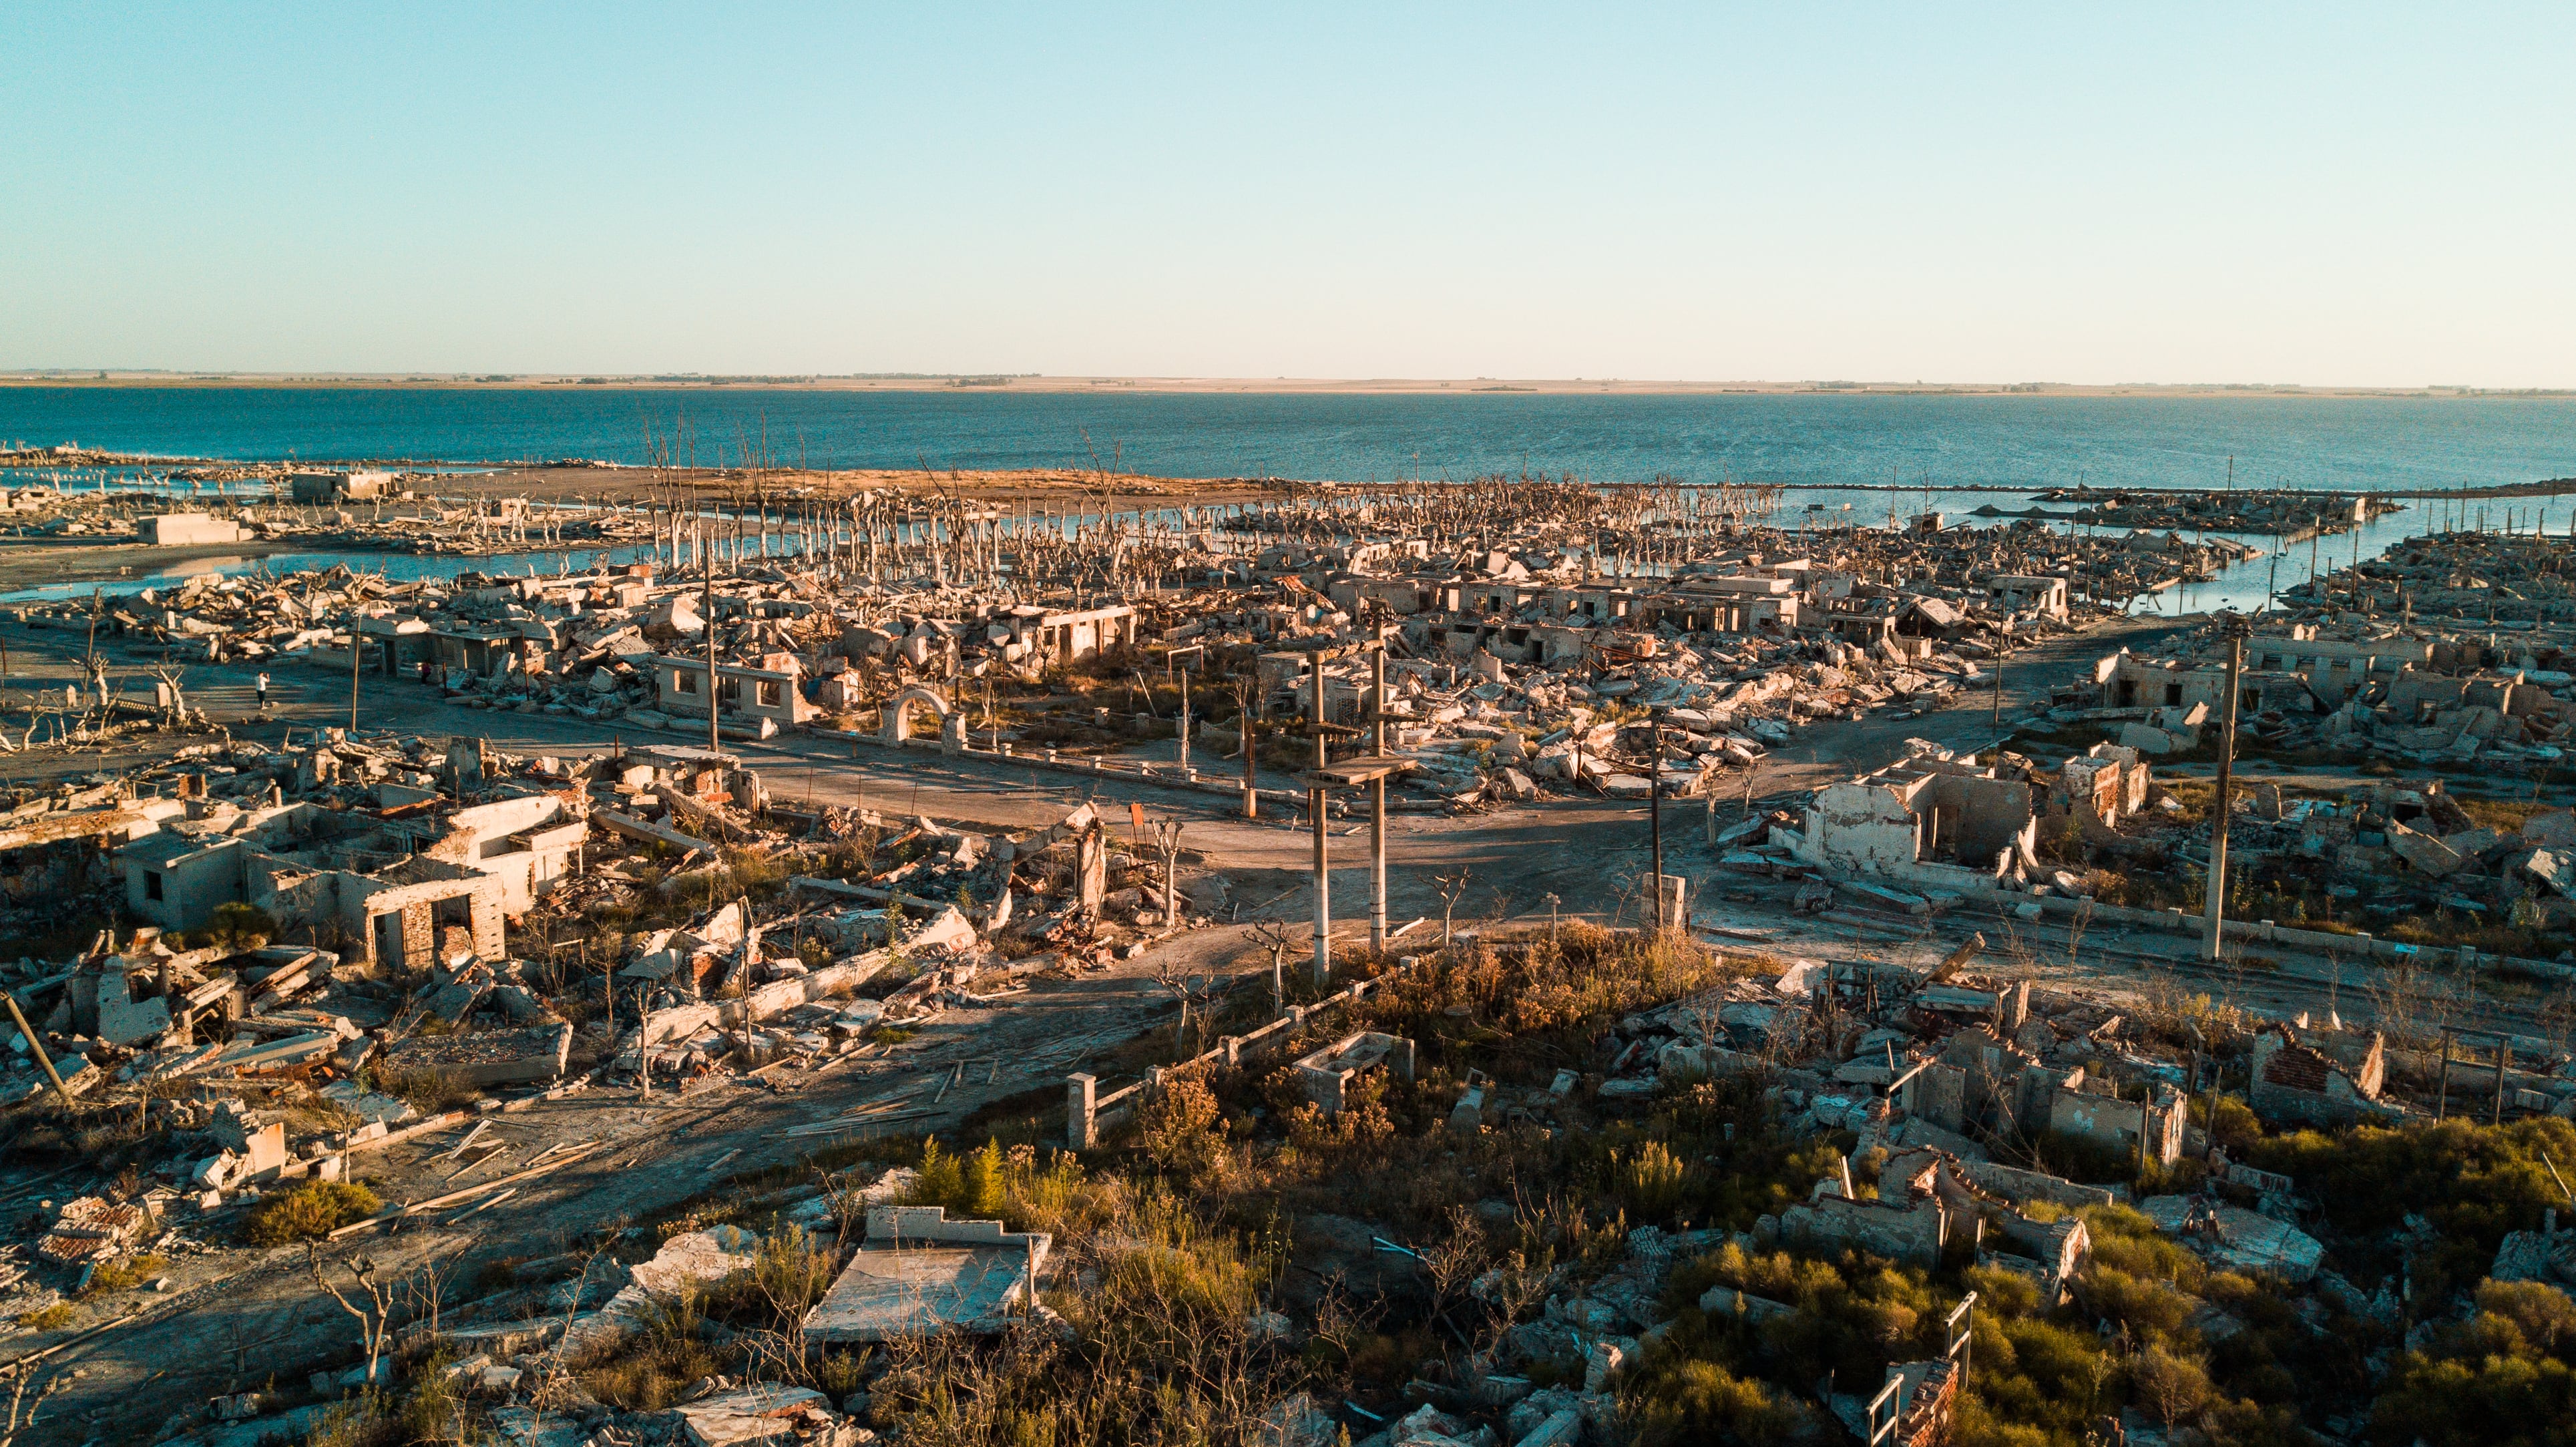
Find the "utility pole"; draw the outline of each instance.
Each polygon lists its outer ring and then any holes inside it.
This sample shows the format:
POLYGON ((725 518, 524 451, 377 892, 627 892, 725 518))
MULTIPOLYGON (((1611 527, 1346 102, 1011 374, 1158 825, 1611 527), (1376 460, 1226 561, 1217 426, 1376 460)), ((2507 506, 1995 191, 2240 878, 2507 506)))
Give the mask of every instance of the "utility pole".
POLYGON ((1245 693, 1238 719, 1244 758, 1243 801, 1243 818, 1258 819, 1257 790, 1257 755, 1259 722, 1267 707, 1256 660, 1254 676, 1245 693))
POLYGON ((1314 925, 1312 977, 1319 988, 1328 982, 1331 966, 1330 924, 1331 918, 1326 810, 1329 796, 1320 771, 1327 764, 1325 725, 1323 649, 1310 653, 1310 727, 1313 739, 1315 776, 1309 792, 1310 823, 1313 835, 1313 861, 1314 925))
POLYGON ((708 671, 709 750, 711 754, 721 752, 718 714, 720 687, 717 675, 717 645, 712 586, 715 565, 710 557, 701 559, 704 567, 702 590, 702 623, 706 631, 706 652, 708 671))
POLYGON ((360 663, 363 647, 363 639, 360 629, 360 615, 353 606, 350 625, 352 661, 349 731, 353 739, 358 726, 359 711, 360 663))
POLYGON ((2447 1097, 2454 1031, 2447 1027, 2441 1032, 2440 1073, 2437 1097, 2436 1120, 2440 1121, 2447 1118, 2447 1097))
POLYGON ((10 1017, 66 1108, 74 1108, 73 1099, 57 1070, 21 1009, 13 992, 0 989, 0 1002, 5 1002, 10 1017))
MULTIPOLYGON (((1373 954, 1382 954, 1386 944, 1387 912, 1387 857, 1386 852, 1387 780, 1382 774, 1371 782, 1371 867, 1370 948, 1373 954)), ((1382 637, 1372 659, 1371 725, 1371 755, 1382 761, 1387 755, 1385 650, 1382 637)))
POLYGON ((2205 889, 2206 936, 2205 958, 2214 961, 2221 958, 2223 912, 2226 893, 2227 848, 2233 761, 2236 745, 2239 692, 2246 626, 2242 616, 2230 615, 2226 623, 2229 647, 2221 754, 2216 774, 2211 855, 2205 889))
POLYGON ((2491 1124, 2501 1127, 2506 1093, 2506 1078, 2510 1066, 2511 1046, 2500 1033, 2496 1038, 2496 1053, 2495 1058, 2496 1080, 2491 1124))
POLYGON ((1666 927, 1662 832, 1660 806, 1664 757, 1663 742, 1663 726, 1660 718, 1650 718, 1653 742, 1651 753, 1649 802, 1652 875, 1653 920, 1656 934, 1659 938, 1666 927))

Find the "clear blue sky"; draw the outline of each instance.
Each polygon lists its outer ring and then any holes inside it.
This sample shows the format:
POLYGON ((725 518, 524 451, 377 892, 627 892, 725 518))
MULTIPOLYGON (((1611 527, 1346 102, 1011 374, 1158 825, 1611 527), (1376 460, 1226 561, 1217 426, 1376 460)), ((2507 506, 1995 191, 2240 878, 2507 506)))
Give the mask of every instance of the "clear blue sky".
POLYGON ((0 366, 782 372, 973 370, 1250 376, 1537 376, 2576 385, 2576 8, 2435 6, 1672 7, 728 5, 85 5, 29 0, 0 9, 0 366))

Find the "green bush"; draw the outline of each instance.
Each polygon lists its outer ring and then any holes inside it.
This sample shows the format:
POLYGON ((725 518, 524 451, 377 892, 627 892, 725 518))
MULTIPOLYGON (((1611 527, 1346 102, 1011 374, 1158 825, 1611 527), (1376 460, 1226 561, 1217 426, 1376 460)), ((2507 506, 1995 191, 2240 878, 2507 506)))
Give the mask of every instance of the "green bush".
POLYGON ((275 918, 251 904, 235 901, 216 905, 207 924, 187 936, 198 948, 219 947, 235 951, 255 949, 276 937, 279 927, 275 918))
POLYGON ((1680 1362, 1659 1380, 1655 1393, 1639 1396, 1632 1414, 1640 1443, 1651 1444, 1733 1441, 1760 1447, 1797 1440, 1810 1414, 1784 1394, 1758 1380, 1739 1377, 1718 1364, 1700 1359, 1680 1362))
POLYGON ((339 1226, 369 1217, 381 1209, 381 1198, 364 1186, 346 1182, 313 1182, 266 1199, 253 1211, 245 1226, 245 1237, 254 1245, 271 1246, 324 1238, 339 1226))
POLYGON ((2545 1209, 2565 1201, 2547 1162, 2576 1162, 2576 1124, 2554 1117, 2537 1117, 2494 1127, 2456 1119, 2386 1128, 2365 1126, 2331 1134, 2310 1130, 2264 1140, 2249 1152, 2252 1165, 2293 1176, 2302 1194, 2316 1200, 2327 1225, 2350 1237, 2368 1237, 2400 1228, 2407 1214, 2420 1214, 2434 1226, 2437 1240, 2413 1258, 2414 1287, 2419 1299, 2438 1299, 2482 1280, 2503 1237, 2508 1231, 2537 1229, 2545 1209))

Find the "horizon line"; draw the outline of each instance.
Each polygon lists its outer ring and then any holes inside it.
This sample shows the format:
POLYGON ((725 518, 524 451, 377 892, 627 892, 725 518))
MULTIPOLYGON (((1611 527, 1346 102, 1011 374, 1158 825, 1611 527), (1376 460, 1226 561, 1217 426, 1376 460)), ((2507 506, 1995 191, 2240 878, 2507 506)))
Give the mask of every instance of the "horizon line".
POLYGON ((363 385, 509 390, 723 387, 748 390, 794 390, 1118 393, 1573 395, 1817 395, 1926 394, 2029 396, 2205 395, 2234 396, 2576 397, 2576 387, 2220 381, 2107 383, 1824 379, 1551 378, 1245 377, 1132 374, 1063 374, 956 371, 862 372, 648 372, 385 369, 285 370, 53 366, 0 369, 0 386, 213 385, 303 387, 363 385))

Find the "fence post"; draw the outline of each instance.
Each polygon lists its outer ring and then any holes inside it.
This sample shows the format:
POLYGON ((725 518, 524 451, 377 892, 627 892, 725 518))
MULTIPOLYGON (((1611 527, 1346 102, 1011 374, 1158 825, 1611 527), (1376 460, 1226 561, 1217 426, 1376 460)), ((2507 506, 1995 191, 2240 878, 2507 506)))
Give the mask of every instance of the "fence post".
POLYGON ((1087 1150, 1096 1147, 1096 1077, 1085 1072, 1068 1076, 1067 1121, 1067 1144, 1070 1149, 1087 1150))
POLYGON ((1225 1064, 1229 1068, 1240 1067, 1241 1041, 1239 1037, 1228 1035, 1221 1038, 1220 1043, 1225 1064))

